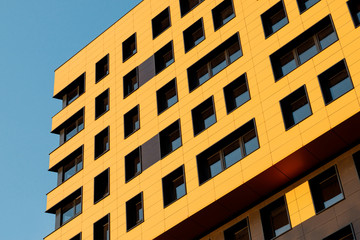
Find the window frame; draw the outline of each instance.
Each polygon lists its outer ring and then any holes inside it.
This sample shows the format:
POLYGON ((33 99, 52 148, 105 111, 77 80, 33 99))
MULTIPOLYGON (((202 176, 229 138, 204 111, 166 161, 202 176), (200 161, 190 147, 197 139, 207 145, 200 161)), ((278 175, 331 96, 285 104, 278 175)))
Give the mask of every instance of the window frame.
POLYGON ((213 21, 214 29, 215 32, 221 28, 229 22, 236 17, 234 5, 232 0, 223 0, 222 2, 212 9, 212 17, 213 21), (221 16, 223 11, 227 12, 226 11, 227 9, 230 5, 232 7, 232 14, 229 15, 229 16, 224 19, 219 20, 221 16), (226 19, 228 18, 230 18, 228 19, 224 24, 224 20, 226 19), (229 4, 230 1, 230 4, 228 7, 227 4, 229 4), (218 25, 219 24, 221 25, 218 25))
POLYGON ((181 126, 180 119, 178 119, 160 132, 159 134, 160 146, 160 153, 161 159, 165 158, 173 152, 180 148, 182 145, 181 126), (177 140, 180 139, 180 144, 177 148, 173 149, 172 144, 172 143, 177 140), (178 132, 179 137, 177 138, 173 141, 171 141, 172 135, 177 133, 178 132), (171 146, 171 151, 169 145, 169 143, 171 146), (168 139, 170 142, 170 143, 167 141, 168 139), (176 127, 177 125, 177 129, 176 127))
POLYGON ((243 105, 247 102, 251 100, 251 94, 250 92, 246 73, 244 73, 231 82, 223 88, 225 102, 227 114, 231 113, 243 105), (238 106, 236 106, 236 98, 247 92, 248 92, 249 98, 249 99, 245 101, 238 106), (242 93, 234 98, 234 93, 237 89, 242 87, 244 84, 247 90, 247 91, 242 93), (231 107, 230 104, 234 104, 231 107))
POLYGON ((207 99, 201 103, 191 110, 194 137, 198 136, 201 133, 205 131, 205 130, 209 128, 217 122, 216 111, 214 101, 214 96, 211 96, 211 97, 207 99), (210 118, 214 118, 214 122, 212 123, 208 126, 206 126, 205 121, 210 118), (212 109, 212 114, 206 118, 204 118, 204 112, 208 111, 212 109))
MULTIPOLYGON (((164 112, 168 109, 173 106, 177 103, 179 99, 178 98, 177 83, 176 78, 174 78, 159 89, 156 91, 157 103, 157 107, 158 115, 159 115, 164 112), (166 94, 171 91, 175 91, 176 102, 169 106, 168 101, 166 94), (168 105, 165 107, 163 106, 168 105), (165 102, 164 100, 165 98, 165 102)), ((170 99, 173 97, 169 98, 170 99)))
POLYGON ((140 88, 139 75, 139 71, 138 67, 135 67, 134 69, 129 72, 125 75, 124 74, 123 81, 123 89, 124 95, 123 99, 127 98, 129 96, 138 89, 140 88), (126 89, 129 85, 128 84, 131 80, 131 84, 134 77, 135 77, 137 86, 136 88, 130 91, 126 91, 128 90, 126 89), (135 76, 132 76, 133 75, 135 76))
POLYGON ((343 235, 345 231, 345 235, 347 230, 350 230, 351 234, 352 235, 354 240, 356 239, 356 235, 354 230, 353 225, 352 223, 349 224, 343 227, 335 232, 324 238, 322 239, 325 240, 333 240, 344 239, 343 237, 349 236, 349 234, 344 236, 343 235))
POLYGON ((142 153, 141 146, 139 146, 124 157, 125 165, 125 183, 127 183, 131 181, 131 180, 135 178, 142 173, 143 169, 142 162, 142 153), (132 160, 134 160, 134 156, 133 156, 134 154, 136 159, 137 158, 139 159, 140 169, 139 171, 136 171, 137 168, 135 166, 137 165, 135 161, 132 160), (129 171, 130 166, 134 168, 134 172, 133 174, 129 174, 130 169, 129 171))
POLYGON ((105 240, 110 240, 110 213, 109 213, 103 217, 95 222, 93 225, 93 239, 95 240, 99 240, 101 239, 98 239, 98 236, 101 235, 103 236, 101 240, 105 240), (107 226, 108 234, 109 232, 108 237, 109 235, 108 239, 107 239, 104 237, 105 233, 104 229, 105 230, 104 226, 107 226))
POLYGON ((347 3, 348 9, 350 14, 355 28, 359 27, 360 25, 360 9, 357 13, 352 10, 355 9, 356 5, 356 3, 359 4, 359 9, 360 7, 360 2, 357 0, 351 0, 347 1, 347 3), (355 16, 355 14, 356 16, 358 12, 359 13, 359 17, 355 16))
POLYGON ((269 9, 262 14, 261 15, 262 24, 263 26, 265 39, 266 39, 273 35, 288 24, 289 22, 285 5, 283 1, 284 0, 280 0, 279 2, 275 4, 269 9), (283 18, 279 21, 274 24, 271 25, 271 24, 270 20, 276 15, 280 13, 281 9, 284 13, 285 17, 283 18), (287 21, 283 26, 279 27, 275 32, 272 28, 273 26, 283 20, 284 18, 287 21))
POLYGON ((155 76, 159 74, 175 62, 175 58, 173 46, 173 41, 171 41, 165 45, 156 52, 155 52, 154 56, 155 70, 155 76), (167 61, 165 61, 166 57, 166 55, 170 53, 171 52, 171 60, 167 61), (170 49, 171 46, 171 51, 165 51, 169 49, 170 49))
POLYGON ((169 206, 178 200, 182 198, 187 195, 186 181, 185 174, 184 165, 182 165, 168 174, 164 177, 162 179, 162 184, 163 200, 164 208, 168 207, 169 206), (183 195, 179 197, 177 196, 176 191, 177 187, 181 185, 184 185, 184 191, 185 189, 184 195, 183 195), (175 186, 175 181, 179 179, 182 178, 182 184, 175 186))
POLYGON ((55 96, 54 94, 54 98, 61 100, 62 100, 62 108, 61 110, 65 109, 65 108, 77 99, 84 93, 85 93, 86 75, 86 71, 79 76, 72 82, 63 89, 58 93, 55 96), (68 98, 69 92, 70 92, 74 91, 75 89, 77 93, 75 97, 72 98, 70 102, 69 102, 68 98))
POLYGON ((152 32, 153 40, 155 39, 172 26, 171 20, 170 7, 168 7, 162 11, 158 14, 151 20, 152 25, 152 32), (160 29, 160 27, 158 30, 158 27, 162 21, 166 20, 166 18, 168 18, 168 26, 165 27, 160 29), (165 15, 167 12, 167 17, 163 18, 165 19, 161 19, 162 15, 165 15))
POLYGON ((107 126, 107 127, 94 136, 94 141, 94 160, 96 160, 98 159, 110 150, 110 126, 107 126), (99 139, 101 139, 101 145, 102 143, 104 148, 103 151, 101 153, 97 152, 97 147, 99 139), (107 137, 107 144, 105 141, 107 137), (105 146, 108 145, 108 147, 105 146))
POLYGON ((144 207, 143 192, 141 192, 126 202, 125 206, 126 210, 126 228, 127 232, 128 232, 135 228, 145 221, 144 207), (140 211, 136 208, 139 206, 139 202, 141 204, 142 214, 142 219, 138 218, 141 215, 137 216, 140 211), (136 216, 130 216, 130 214, 134 214, 136 216), (140 201, 137 199, 138 197, 140 200, 140 201))
POLYGON ((136 106, 124 114, 124 139, 126 139, 136 132, 140 129, 140 105, 136 105, 136 106), (137 117, 137 121, 134 121, 134 117, 137 117), (138 127, 136 129, 136 122, 138 123, 138 127), (131 126, 131 131, 127 130, 130 129, 131 126))
POLYGON ((123 62, 123 63, 130 59, 133 56, 137 53, 137 37, 136 32, 133 34, 124 41, 122 43, 123 62), (128 54, 125 55, 125 53, 124 49, 129 48, 133 43, 134 45, 134 51, 133 49, 132 53, 128 54), (130 45, 129 43, 132 39, 133 38, 134 38, 134 42, 130 42, 130 45))
POLYGON ((223 231, 224 240, 234 240, 233 236, 237 233, 242 231, 246 228, 247 229, 248 237, 249 240, 251 239, 251 234, 249 221, 247 216, 246 218, 241 220, 229 227, 223 231), (245 224, 245 228, 244 226, 245 224), (240 231, 239 229, 240 227, 240 231))
POLYGON ((312 3, 312 5, 308 7, 304 6, 306 5, 305 2, 307 0, 296 0, 297 2, 297 3, 299 10, 300 14, 302 14, 312 7, 316 5, 317 3, 321 1, 322 0, 313 0, 317 2, 312 3))
POLYGON ((99 119, 102 116, 110 110, 110 90, 109 88, 107 89, 95 98, 95 120, 99 119), (100 113, 97 112, 98 108, 98 105, 103 106, 101 103, 104 103, 104 100, 105 102, 107 98, 107 104, 103 111, 100 113), (96 101, 100 101, 100 103, 98 102, 96 101), (105 98, 103 97, 106 96, 105 98))
POLYGON ((106 197, 110 195, 110 168, 107 168, 99 174, 94 178, 94 205, 106 198, 106 197), (105 188, 106 192, 103 193, 101 197, 100 198, 100 194, 97 194, 97 190, 100 190, 97 188, 103 188, 103 186, 99 186, 100 184, 99 182, 97 185, 97 181, 101 181, 104 180, 104 179, 102 179, 106 177, 106 181, 105 184, 107 185, 105 188), (105 177, 103 176, 105 175, 105 177))
MULTIPOLYGON (((183 31, 183 35, 184 47, 185 53, 187 53, 198 45, 206 39, 204 28, 203 20, 202 16, 200 19, 193 23, 193 24, 183 31), (202 36, 194 41, 190 43, 189 38, 192 38, 194 34, 201 29, 202 33, 202 36), (200 29, 196 29, 197 25, 200 25, 200 29), (204 38, 198 42, 197 41, 202 38, 204 38), (191 46, 188 45, 190 44, 191 46), (194 30, 196 31, 193 31, 194 30)), ((194 39, 190 39, 192 40, 194 39)))
POLYGON ((205 1, 203 0, 197 0, 198 3, 191 7, 189 5, 189 9, 185 10, 183 10, 183 7, 182 7, 184 3, 182 3, 186 1, 188 2, 192 0, 180 0, 179 2, 180 8, 180 12, 181 18, 182 18, 194 9, 203 2, 205 1))
POLYGON ((95 84, 96 84, 102 80, 107 76, 110 74, 110 64, 109 53, 106 55, 98 61, 95 65, 95 84), (101 67, 100 64, 102 64, 104 68, 104 73, 100 76, 100 72, 99 74, 98 72, 101 67), (104 58, 106 61, 105 65, 102 61, 104 61, 105 62, 104 58), (105 70, 105 68, 106 68, 108 69, 105 70))

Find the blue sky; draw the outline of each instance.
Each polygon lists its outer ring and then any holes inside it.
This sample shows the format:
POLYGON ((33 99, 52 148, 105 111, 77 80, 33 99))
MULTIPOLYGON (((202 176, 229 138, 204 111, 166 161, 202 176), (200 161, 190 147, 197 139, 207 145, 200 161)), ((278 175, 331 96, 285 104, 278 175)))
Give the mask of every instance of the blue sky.
POLYGON ((49 153, 58 146, 59 137, 50 133, 51 125, 51 117, 60 110, 61 102, 52 98, 53 90, 54 70, 62 64, 116 21, 142 0, 37 0, 33 1, 25 0, 0 0, 0 102, 1 106, 0 121, 0 217, 0 239, 13 240, 32 240, 41 239, 53 231, 55 220, 54 215, 44 213, 46 206, 46 193, 56 186, 56 174, 47 171, 48 167, 49 153))

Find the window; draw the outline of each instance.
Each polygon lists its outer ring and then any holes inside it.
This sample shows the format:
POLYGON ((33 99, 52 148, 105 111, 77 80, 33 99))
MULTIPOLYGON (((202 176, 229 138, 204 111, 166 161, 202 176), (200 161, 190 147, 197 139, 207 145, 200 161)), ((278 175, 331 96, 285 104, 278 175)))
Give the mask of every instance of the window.
POLYGON ((193 124, 194 136, 195 136, 203 131, 208 128, 215 123, 216 123, 216 118, 213 100, 213 97, 210 97, 192 110, 192 116, 193 124))
POLYGON ((99 158, 101 156, 105 153, 110 149, 109 142, 109 127, 106 128, 95 136, 95 159, 99 158))
POLYGON ((170 10, 171 9, 167 8, 164 10, 154 18, 152 19, 152 23, 153 39, 154 39, 171 26, 170 19, 170 10))
POLYGON ((98 202, 104 198, 109 195, 109 168, 97 176, 95 177, 94 182, 94 204, 98 202))
POLYGON ((106 56, 96 63, 96 83, 103 79, 103 78, 109 74, 109 54, 106 55, 106 56))
POLYGON ((227 112, 228 114, 234 110, 242 105, 249 100, 250 100, 250 94, 248 89, 247 80, 246 74, 245 73, 226 86, 224 88, 224 93, 227 112))
POLYGON ((215 31, 222 27, 224 25, 228 22, 235 17, 235 15, 232 0, 225 0, 213 9, 212 10, 212 14, 213 18, 214 26, 215 31))
POLYGON ((360 1, 358 0, 349 0, 347 3, 348 7, 354 23, 355 27, 358 27, 360 24, 360 1))
POLYGON ((157 74, 159 73, 170 65, 174 62, 173 48, 172 41, 166 45, 154 54, 155 62, 155 74, 157 74))
POLYGON ((345 60, 342 60, 318 76, 320 85, 324 99, 326 105, 330 103, 343 95, 354 88, 349 74, 345 60))
POLYGON ((280 104, 283 116, 285 127, 286 131, 287 130, 294 126, 311 115, 312 115, 312 112, 307 95, 306 89, 305 85, 304 85, 280 101, 280 104))
POLYGON ((125 182, 127 182, 129 181, 138 175, 142 172, 141 155, 141 148, 139 147, 127 155, 125 157, 125 182))
POLYGON ((231 37, 219 46, 197 62, 187 69, 189 85, 189 90, 190 92, 197 88, 226 67, 242 56, 242 52, 240 46, 239 37, 237 33, 231 37))
POLYGON ((78 234, 69 240, 81 240, 81 233, 78 234))
POLYGON ((307 61, 326 48, 338 40, 337 35, 334 28, 332 24, 331 17, 327 16, 319 22, 299 36, 293 40, 271 55, 270 58, 275 78, 275 82, 292 71, 302 64, 307 61))
POLYGON ((309 181, 310 188, 314 203, 315 207, 315 211, 318 213, 323 210, 328 208, 338 202, 345 198, 343 194, 338 176, 337 170, 335 166, 333 166, 317 176, 310 180, 309 181))
POLYGON ((355 153, 354 152, 353 157, 355 165, 358 175, 359 179, 360 177, 360 151, 359 151, 355 153))
POLYGON ((110 214, 108 214, 101 219, 94 223, 93 227, 94 231, 94 240, 110 240, 110 228, 109 224, 110 220, 110 214))
POLYGON ((74 136, 83 129, 84 129, 84 108, 83 108, 76 113, 63 123, 52 131, 52 133, 59 134, 60 140, 60 145, 64 144, 67 141, 74 136))
POLYGON ((355 236, 352 224, 349 224, 336 232, 325 238, 322 240, 352 240, 356 239, 355 236))
POLYGON ((124 129, 125 139, 140 128, 139 113, 139 105, 138 105, 124 115, 124 129))
POLYGON ((144 221, 143 202, 143 194, 141 193, 126 202, 126 217, 127 231, 131 230, 131 229, 140 224, 144 221))
POLYGON ((299 7, 300 13, 302 13, 314 5, 321 0, 297 0, 298 5, 299 7))
POLYGON ((234 164, 253 152, 259 148, 259 144, 256 131, 254 119, 250 121, 239 128, 197 156, 197 161, 199 180, 200 185, 210 179, 214 177, 221 172, 234 164))
POLYGON ((162 113, 164 111, 169 108, 176 103, 177 103, 178 100, 176 86, 176 79, 174 79, 172 80, 161 88, 156 92, 157 98, 157 102, 158 114, 162 113))
POLYGON ((232 226, 224 231, 224 239, 227 240, 250 240, 250 236, 249 225, 247 219, 245 219, 241 221, 232 226))
POLYGON ((198 5, 205 0, 180 0, 181 17, 182 17, 198 5))
POLYGON ((261 16, 262 22, 264 29, 265 36, 266 38, 276 32, 288 23, 288 21, 284 5, 282 1, 280 1, 264 13, 261 16))
POLYGON ((62 90, 54 96, 54 98, 63 100, 62 101, 62 108, 64 108, 74 101, 75 100, 84 93, 85 85, 85 73, 84 73, 81 75, 75 80, 62 90))
POLYGON ((132 56, 137 52, 136 39, 136 33, 135 33, 127 39, 122 43, 123 55, 123 62, 124 62, 132 56))
POLYGON ((137 89, 139 88, 138 72, 138 68, 136 68, 134 69, 126 75, 125 75, 123 79, 124 97, 125 98, 137 89))
POLYGON ((95 119, 99 118, 101 116, 109 110, 109 89, 108 89, 105 91, 97 97, 95 99, 95 119))
POLYGON ((163 158, 167 155, 174 151, 182 145, 181 139, 180 128, 180 121, 178 120, 160 132, 160 140, 161 158, 163 158))
POLYGON ((205 38, 203 26, 203 22, 202 18, 196 22, 184 31, 183 33, 185 48, 185 53, 187 52, 204 40, 205 38))
POLYGON ((282 197, 260 210, 261 220, 262 222, 264 235, 265 239, 271 239, 278 236, 291 229, 291 226, 288 214, 285 198, 283 197, 282 197))
POLYGON ((162 179, 164 208, 165 207, 166 207, 177 200, 186 195, 185 179, 184 172, 184 166, 182 166, 172 172, 162 179))

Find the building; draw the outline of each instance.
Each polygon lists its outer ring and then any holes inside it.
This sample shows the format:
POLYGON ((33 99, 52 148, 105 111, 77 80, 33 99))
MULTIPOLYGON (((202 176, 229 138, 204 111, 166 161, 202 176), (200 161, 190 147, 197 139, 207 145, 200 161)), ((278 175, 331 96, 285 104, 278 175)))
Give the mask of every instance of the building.
POLYGON ((63 101, 63 108, 52 118, 52 133, 60 135, 60 146, 50 153, 49 170, 58 174, 58 186, 47 194, 47 212, 55 215, 55 229, 44 240, 137 239, 177 240, 196 239, 206 240, 231 239, 325 239, 360 239, 360 47, 360 0, 144 0, 55 71, 54 97, 63 101))

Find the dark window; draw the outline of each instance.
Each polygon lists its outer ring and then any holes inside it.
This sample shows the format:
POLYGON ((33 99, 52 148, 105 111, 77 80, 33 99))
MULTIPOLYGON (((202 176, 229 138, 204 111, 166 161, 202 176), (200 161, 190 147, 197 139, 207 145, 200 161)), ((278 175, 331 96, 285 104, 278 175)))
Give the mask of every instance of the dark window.
POLYGON ((104 198, 109 195, 109 169, 106 170, 94 178, 94 203, 96 203, 103 199, 104 198))
POLYGON ((307 95, 306 89, 305 85, 304 85, 280 101, 280 104, 283 116, 285 126, 286 130, 287 130, 300 122, 305 119, 309 116, 312 115, 312 112, 307 95))
POLYGON ((355 153, 354 152, 353 157, 355 165, 358 175, 359 179, 360 177, 360 151, 359 151, 355 153))
POLYGON ((124 115, 124 130, 125 138, 126 138, 130 135, 136 131, 140 128, 139 111, 139 105, 138 105, 132 109, 124 115))
POLYGON ((180 126, 180 121, 178 120, 160 132, 160 140, 161 158, 163 158, 170 153, 174 151, 182 145, 181 139, 180 126))
POLYGON ((62 225, 70 220, 76 216, 81 213, 82 209, 81 204, 81 196, 79 196, 72 201, 68 203, 64 206, 61 209, 61 225, 62 225))
POLYGON ((314 5, 321 0, 297 0, 300 11, 300 13, 302 13, 314 5))
POLYGON ((350 0, 347 2, 349 10, 353 20, 355 27, 358 27, 360 24, 360 1, 358 0, 350 0))
POLYGON ((247 219, 245 219, 241 221, 232 226, 224 231, 224 239, 227 240, 250 240, 250 233, 247 219))
POLYGON ((232 0, 224 0, 223 2, 218 5, 213 9, 212 8, 212 13, 215 31, 217 30, 228 22, 235 17, 235 15, 232 0))
POLYGON ((135 33, 127 39, 122 43, 123 55, 123 62, 124 62, 132 56, 137 52, 136 38, 136 34, 135 33))
POLYGON ((161 88, 156 92, 157 96, 157 102, 158 114, 162 113, 164 111, 169 108, 173 105, 178 101, 176 85, 176 79, 174 79, 172 80, 161 88))
POLYGON ((174 62, 173 48, 172 41, 159 50, 154 54, 155 62, 155 74, 157 74, 166 68, 174 62))
POLYGON ((357 239, 355 237, 354 231, 352 225, 353 224, 349 224, 336 232, 325 238, 322 240, 353 240, 357 239))
POLYGON ((349 91, 353 89, 353 84, 349 74, 345 60, 342 60, 318 76, 320 85, 324 99, 326 105, 330 103, 343 95, 349 91))
POLYGON ((106 215, 106 216, 94 223, 93 227, 94 229, 94 240, 110 240, 110 228, 109 224, 110 220, 110 214, 106 215))
POLYGON ((97 97, 95 99, 95 119, 99 118, 101 116, 106 112, 109 110, 109 89, 108 89, 105 91, 97 97))
POLYGON ((216 123, 216 118, 213 100, 213 97, 210 97, 192 110, 192 116, 193 124, 194 136, 195 136, 201 132, 208 128, 215 123, 216 123))
POLYGON ((60 145, 61 145, 77 134, 79 132, 84 129, 84 108, 83 108, 76 113, 63 123, 51 132, 59 135, 60 139, 60 145))
POLYGON ((262 21, 266 38, 268 37, 280 29, 288 23, 288 21, 284 5, 282 1, 280 1, 264 13, 261 16, 262 21))
POLYGON ((154 18, 152 19, 152 23, 153 39, 154 39, 168 28, 171 26, 170 19, 170 10, 171 9, 167 8, 164 10, 154 18))
POLYGON ((183 33, 185 48, 185 52, 187 52, 204 40, 205 38, 203 26, 202 18, 196 22, 184 31, 183 33))
POLYGON ((226 105, 227 112, 228 114, 232 111, 239 107, 250 99, 250 94, 248 89, 247 82, 246 74, 243 74, 225 87, 224 88, 224 93, 226 105))
POLYGON ((128 201, 126 203, 126 217, 127 231, 131 230, 131 229, 140 224, 144 221, 143 201, 143 198, 142 193, 140 193, 128 201))
POLYGON ((344 195, 343 195, 338 176, 336 167, 333 166, 320 174, 309 181, 310 188, 314 203, 315 209, 317 213, 333 205, 343 199, 344 199, 344 195))
POLYGON ((337 35, 334 28, 332 24, 331 17, 327 16, 319 22, 309 29, 290 42, 274 53, 270 56, 272 67, 274 72, 275 80, 278 80, 292 71, 305 62, 310 59, 323 50, 338 40, 337 35))
POLYGON ((81 240, 81 233, 78 234, 69 240, 81 240))
POLYGON ((103 78, 109 74, 109 54, 96 63, 96 83, 103 79, 103 78))
POLYGON ((129 181, 138 175, 142 172, 141 153, 141 148, 139 147, 127 155, 125 157, 125 182, 127 182, 129 181))
POLYGON ((255 123, 254 120, 251 120, 203 152, 197 156, 197 162, 199 178, 199 183, 200 185, 212 178, 227 168, 231 166, 253 152, 259 148, 259 144, 255 127, 255 123))
POLYGON ((54 98, 63 100, 62 101, 62 108, 64 108, 74 101, 75 100, 81 95, 84 93, 85 83, 85 73, 84 73, 81 75, 75 80, 57 94, 54 97, 54 98))
POLYGON ((180 0, 180 4, 181 14, 182 17, 198 5, 205 0, 180 0))
POLYGON ((215 75, 229 65, 242 56, 242 53, 238 34, 235 34, 219 46, 197 62, 187 69, 189 85, 189 91, 192 91, 215 75))
POLYGON ((83 146, 81 146, 81 147, 77 149, 60 162, 59 165, 53 167, 50 171, 55 171, 57 168, 58 176, 58 185, 59 185, 74 175, 83 168, 83 146))
POLYGON ((278 236, 291 229, 291 226, 288 214, 285 198, 283 197, 282 197, 260 210, 262 224, 263 226, 264 236, 266 240, 271 239, 278 236))
POLYGON ((133 69, 133 70, 123 77, 124 98, 125 98, 137 89, 139 88, 138 72, 138 68, 133 69))
POLYGON ((177 200, 186 195, 185 179, 184 172, 184 166, 182 166, 172 172, 162 179, 163 193, 164 207, 165 207, 177 200))
POLYGON ((95 136, 95 159, 99 158, 101 156, 110 149, 109 136, 109 127, 106 128, 95 136))

